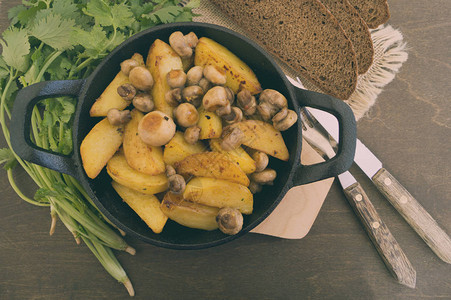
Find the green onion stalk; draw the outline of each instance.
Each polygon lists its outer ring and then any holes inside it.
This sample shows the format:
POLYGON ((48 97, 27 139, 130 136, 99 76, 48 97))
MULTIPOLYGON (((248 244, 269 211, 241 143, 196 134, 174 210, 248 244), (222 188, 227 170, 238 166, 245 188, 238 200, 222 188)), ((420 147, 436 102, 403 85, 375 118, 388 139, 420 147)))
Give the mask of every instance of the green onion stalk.
MULTIPOLYGON (((134 255, 136 250, 128 245, 123 238, 112 229, 108 220, 101 214, 79 182, 72 177, 22 160, 11 148, 10 135, 8 126, 11 116, 10 110, 6 103, 6 97, 13 82, 17 80, 25 87, 41 81, 46 69, 63 52, 55 51, 48 58, 40 72, 32 81, 25 81, 24 77, 16 70, 10 67, 8 80, 1 94, 0 109, 0 122, 6 142, 14 158, 39 187, 34 199, 29 198, 20 189, 14 179, 12 168, 7 168, 7 175, 9 182, 19 197, 33 205, 50 207, 51 222, 50 235, 54 233, 57 219, 59 219, 73 235, 77 244, 82 240, 94 254, 105 269, 113 278, 124 284, 130 295, 134 295, 133 287, 124 270, 111 249, 122 250, 134 255)), ((59 144, 58 137, 62 138, 60 129, 68 125, 61 122, 59 126, 51 126, 44 128, 41 114, 42 108, 34 107, 31 122, 31 138, 36 145, 44 149, 50 150, 59 144), (52 130, 59 130, 57 134, 52 130)), ((57 98, 48 101, 73 101, 68 98, 57 98)), ((78 76, 75 71, 72 76, 78 76)), ((43 110, 47 109, 44 104, 43 110)))

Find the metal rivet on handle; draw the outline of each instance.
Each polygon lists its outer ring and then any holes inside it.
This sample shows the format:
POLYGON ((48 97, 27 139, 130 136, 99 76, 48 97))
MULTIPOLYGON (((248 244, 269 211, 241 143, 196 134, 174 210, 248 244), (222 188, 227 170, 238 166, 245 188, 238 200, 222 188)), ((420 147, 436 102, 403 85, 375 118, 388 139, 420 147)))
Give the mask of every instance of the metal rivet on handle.
POLYGON ((387 186, 391 185, 392 181, 391 182, 390 178, 385 178, 384 182, 386 186, 387 184, 387 186))
POLYGON ((380 227, 380 223, 376 221, 377 222, 373 222, 372 225, 373 228, 376 229, 380 227))
POLYGON ((362 201, 363 197, 361 194, 357 194, 355 198, 357 202, 358 201, 362 201))

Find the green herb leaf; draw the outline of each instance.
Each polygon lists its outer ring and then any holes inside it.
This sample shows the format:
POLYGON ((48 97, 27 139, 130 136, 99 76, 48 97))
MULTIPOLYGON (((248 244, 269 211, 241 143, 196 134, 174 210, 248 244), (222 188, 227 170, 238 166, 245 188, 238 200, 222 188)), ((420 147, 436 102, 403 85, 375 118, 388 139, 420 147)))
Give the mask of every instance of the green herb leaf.
POLYGON ((6 170, 7 170, 14 167, 16 165, 17 161, 15 158, 14 154, 12 152, 9 148, 4 148, 0 149, 0 164, 4 164, 3 168, 6 170))
POLYGON ((29 63, 27 55, 29 54, 30 50, 30 45, 27 32, 23 30, 15 28, 7 29, 3 34, 3 39, 4 40, 0 39, 0 44, 2 45, 3 51, 2 53, 5 63, 11 67, 23 72, 28 68, 29 63))
POLYGON ((134 16, 130 10, 126 5, 122 4, 118 4, 111 6, 109 6, 104 2, 100 0, 90 0, 83 11, 86 15, 94 17, 97 23, 103 26, 113 26, 116 28, 129 25, 130 19, 134 16))
POLYGON ((151 13, 142 15, 143 18, 146 18, 157 24, 160 23, 167 23, 174 22, 175 18, 183 12, 183 8, 178 6, 168 6, 160 9, 151 13))
POLYGON ((60 15, 51 14, 46 17, 38 21, 33 27, 30 31, 30 34, 57 50, 62 50, 69 49, 73 47, 70 37, 74 27, 75 21, 71 19, 62 19, 60 15))

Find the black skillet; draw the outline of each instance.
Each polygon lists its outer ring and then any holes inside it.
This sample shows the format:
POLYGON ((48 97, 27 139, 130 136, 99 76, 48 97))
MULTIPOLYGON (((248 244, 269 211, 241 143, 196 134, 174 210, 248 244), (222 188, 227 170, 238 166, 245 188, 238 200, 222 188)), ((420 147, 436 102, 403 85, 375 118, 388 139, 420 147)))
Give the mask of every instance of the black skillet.
POLYGON ((11 124, 11 140, 14 151, 23 159, 57 171, 68 174, 78 179, 99 209, 116 225, 130 235, 157 246, 178 249, 199 249, 218 245, 232 240, 248 232, 265 219, 275 208, 290 188, 335 176, 347 170, 353 162, 356 138, 356 126, 352 111, 342 101, 326 95, 296 88, 288 82, 283 72, 263 49, 247 38, 228 29, 214 25, 193 22, 168 24, 155 27, 135 35, 119 46, 109 55, 103 61, 86 80, 53 81, 39 83, 22 89, 18 94, 13 108, 11 124), (271 88, 277 90, 286 96, 290 108, 299 113, 299 106, 315 107, 330 112, 336 116, 340 124, 340 146, 336 157, 326 162, 307 166, 300 164, 300 156, 302 144, 302 134, 300 121, 282 134, 290 153, 289 161, 285 162, 272 158, 270 167, 276 170, 278 175, 273 186, 265 186, 263 191, 254 196, 254 210, 251 215, 245 216, 243 229, 239 234, 232 236, 225 235, 218 230, 206 231, 187 228, 169 220, 161 234, 154 234, 148 227, 119 197, 111 186, 111 180, 104 170, 96 179, 92 180, 87 177, 82 167, 79 149, 82 140, 90 130, 100 119, 89 117, 90 107, 114 77, 120 69, 119 63, 131 57, 137 51, 145 57, 153 41, 157 38, 167 42, 170 34, 178 30, 186 34, 193 31, 200 37, 208 37, 222 44, 248 64, 257 76, 263 88, 271 88), (32 108, 40 100, 64 95, 75 96, 78 100, 74 118, 73 129, 74 151, 67 156, 47 151, 37 147, 30 141, 30 123, 32 108))

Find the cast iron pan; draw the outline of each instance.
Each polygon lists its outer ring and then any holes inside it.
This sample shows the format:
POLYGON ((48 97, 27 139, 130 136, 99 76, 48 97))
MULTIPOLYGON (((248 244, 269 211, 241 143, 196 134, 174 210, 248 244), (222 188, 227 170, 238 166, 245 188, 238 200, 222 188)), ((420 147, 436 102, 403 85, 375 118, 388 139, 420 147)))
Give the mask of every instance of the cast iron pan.
POLYGON ((13 108, 11 124, 11 140, 14 151, 23 159, 34 163, 72 176, 79 180, 100 210, 116 225, 130 235, 157 246, 178 249, 197 249, 210 247, 230 241, 248 232, 265 219, 279 203, 289 189, 296 186, 336 176, 349 168, 353 162, 356 138, 356 126, 352 111, 342 101, 326 95, 299 89, 289 83, 281 70, 264 50, 246 37, 225 28, 209 24, 197 23, 174 23, 155 27, 135 35, 116 48, 95 70, 87 79, 82 80, 42 82, 22 89, 18 94, 13 108), (265 186, 263 191, 254 196, 254 212, 245 218, 243 229, 239 234, 230 237, 219 231, 205 231, 187 228, 169 220, 161 234, 154 234, 148 227, 120 198, 111 186, 111 180, 104 169, 94 181, 88 178, 83 170, 79 149, 81 142, 90 130, 101 119, 89 117, 89 109, 120 69, 120 62, 131 57, 136 51, 146 57, 150 46, 157 37, 167 43, 170 34, 178 30, 186 34, 192 31, 200 37, 208 37, 225 46, 250 66, 257 76, 263 88, 272 88, 284 94, 288 100, 290 108, 299 113, 299 106, 310 106, 330 112, 336 116, 340 124, 340 144, 338 154, 331 160, 311 166, 304 166, 300 164, 302 141, 301 125, 299 121, 287 131, 282 133, 290 154, 290 160, 286 163, 272 157, 270 167, 276 170, 278 175, 273 186, 265 186), (74 151, 67 156, 47 151, 37 147, 30 141, 30 123, 32 108, 40 100, 64 95, 74 96, 78 99, 73 126, 74 151))

